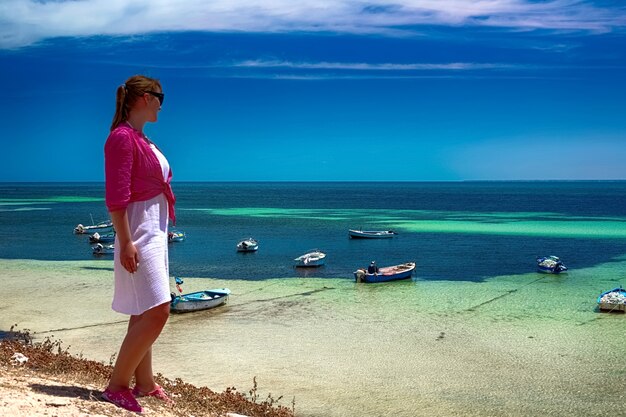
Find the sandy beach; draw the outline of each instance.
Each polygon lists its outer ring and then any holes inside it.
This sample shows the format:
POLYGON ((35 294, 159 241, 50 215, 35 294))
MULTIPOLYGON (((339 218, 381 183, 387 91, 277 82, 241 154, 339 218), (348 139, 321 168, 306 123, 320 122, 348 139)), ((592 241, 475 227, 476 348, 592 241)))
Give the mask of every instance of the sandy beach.
MULTIPOLYGON (((347 279, 283 279, 256 281, 185 278, 184 291, 228 286, 233 292, 228 306, 203 313, 172 316, 155 348, 155 372, 218 391, 234 385, 241 391, 251 388, 253 376, 257 378, 261 395, 283 396, 280 404, 289 405, 294 397, 297 416, 603 416, 624 413, 626 374, 624 336, 626 327, 624 314, 605 314, 594 311, 598 289, 614 285, 615 271, 624 270, 623 258, 611 263, 557 277, 532 274, 496 278, 481 283, 463 282, 406 281, 385 285, 358 285, 347 279)), ((126 319, 110 310, 112 263, 99 261, 60 262, 20 260, 0 260, 0 270, 6 293, 0 316, 0 330, 6 330, 15 323, 19 329, 30 329, 36 339, 52 336, 87 358, 108 363, 124 334, 126 319)))

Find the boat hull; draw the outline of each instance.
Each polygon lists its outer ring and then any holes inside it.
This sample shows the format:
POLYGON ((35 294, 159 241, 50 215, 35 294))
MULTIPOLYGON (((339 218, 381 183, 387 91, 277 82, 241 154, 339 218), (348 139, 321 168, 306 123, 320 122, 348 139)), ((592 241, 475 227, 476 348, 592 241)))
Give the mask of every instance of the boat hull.
POLYGON ((92 251, 93 255, 97 256, 106 255, 113 255, 114 253, 114 245, 107 245, 97 244, 92 247, 92 251))
POLYGON ((393 238, 396 233, 391 231, 365 231, 350 229, 348 232, 350 238, 355 239, 384 239, 393 238))
POLYGON ((113 227, 113 223, 102 223, 102 224, 91 226, 87 226, 79 225, 74 228, 74 234, 92 234, 96 232, 106 232, 110 231, 113 227))
POLYGON ((605 311, 626 312, 626 290, 620 287, 605 292, 600 295, 597 300, 599 309, 605 311))
POLYGON ((114 242, 115 240, 115 234, 113 233, 101 234, 97 232, 95 233, 90 235, 89 238, 89 242, 92 243, 107 243, 114 242))
POLYGON ((325 263, 326 254, 321 252, 311 252, 300 256, 294 259, 295 265, 293 266, 302 268, 313 267, 319 267, 324 265, 325 263))
POLYGON ((415 263, 410 262, 408 263, 402 264, 390 267, 381 268, 378 273, 368 273, 366 269, 359 269, 354 272, 355 280, 356 282, 371 283, 387 282, 407 279, 411 277, 415 269, 415 263))
POLYGON ((258 250, 259 246, 257 241, 253 239, 247 239, 239 242, 236 247, 237 248, 237 252, 254 252, 258 250))
POLYGON ((181 242, 185 240, 186 236, 184 232, 172 231, 171 230, 168 234, 168 243, 181 242))
POLYGON ((176 313, 181 313, 206 310, 220 306, 226 303, 229 297, 230 290, 226 288, 225 289, 201 291, 175 296, 170 303, 170 311, 176 313))
POLYGON ((550 274, 558 274, 564 272, 566 272, 568 268, 562 263, 558 257, 552 256, 548 256, 546 257, 541 257, 537 258, 537 267, 539 272, 550 274))

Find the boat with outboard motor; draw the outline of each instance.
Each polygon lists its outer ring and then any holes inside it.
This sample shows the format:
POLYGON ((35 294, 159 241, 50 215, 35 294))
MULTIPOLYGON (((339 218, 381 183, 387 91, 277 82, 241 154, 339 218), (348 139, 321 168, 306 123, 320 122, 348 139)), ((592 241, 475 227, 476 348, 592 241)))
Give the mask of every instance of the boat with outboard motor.
POLYGON ((176 287, 180 294, 171 293, 170 311, 176 313, 182 313, 205 310, 217 307, 223 305, 228 301, 231 291, 227 288, 212 289, 184 294, 182 294, 182 288, 180 287, 184 282, 181 278, 177 277, 175 279, 176 287))
POLYGON ((371 267, 367 269, 363 268, 357 269, 354 273, 356 283, 375 283, 384 282, 407 279, 411 277, 416 266, 415 262, 408 262, 402 264, 386 267, 372 269, 371 267))

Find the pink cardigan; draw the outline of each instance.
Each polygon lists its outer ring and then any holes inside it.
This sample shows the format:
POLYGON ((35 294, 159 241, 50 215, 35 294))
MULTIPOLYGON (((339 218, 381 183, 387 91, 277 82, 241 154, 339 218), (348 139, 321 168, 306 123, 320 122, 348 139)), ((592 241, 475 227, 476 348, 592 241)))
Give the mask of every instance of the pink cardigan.
POLYGON ((158 159, 141 133, 131 127, 126 123, 122 123, 112 131, 106 141, 104 149, 105 157, 105 177, 106 181, 105 192, 106 205, 109 211, 124 210, 130 202, 149 200, 163 192, 168 202, 169 211, 168 215, 175 225, 175 213, 174 206, 176 200, 171 187, 172 172, 171 168, 166 182, 163 177, 163 172, 158 159))

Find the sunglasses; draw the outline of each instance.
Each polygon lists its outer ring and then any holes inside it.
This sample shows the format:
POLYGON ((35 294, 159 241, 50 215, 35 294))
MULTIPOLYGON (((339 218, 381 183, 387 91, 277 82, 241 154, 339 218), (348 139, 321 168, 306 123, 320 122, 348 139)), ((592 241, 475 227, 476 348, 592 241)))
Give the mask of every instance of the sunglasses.
POLYGON ((145 92, 155 97, 159 100, 160 105, 162 105, 164 100, 164 95, 165 94, 152 91, 147 91, 145 92))

